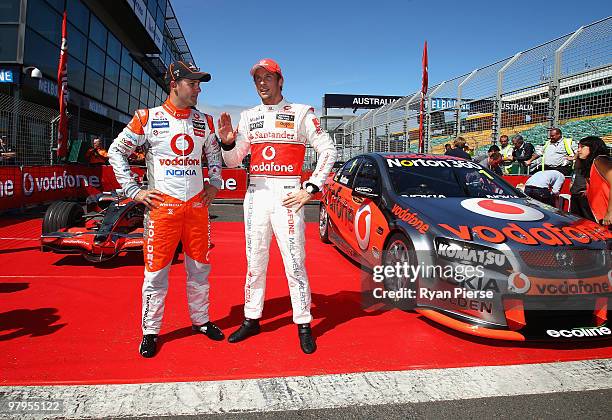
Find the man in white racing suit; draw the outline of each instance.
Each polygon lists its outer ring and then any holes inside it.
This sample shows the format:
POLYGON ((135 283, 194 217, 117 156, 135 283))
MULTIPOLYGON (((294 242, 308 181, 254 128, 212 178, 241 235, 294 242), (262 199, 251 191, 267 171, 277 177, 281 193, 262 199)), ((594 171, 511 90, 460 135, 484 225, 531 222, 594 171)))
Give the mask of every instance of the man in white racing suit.
POLYGON ((262 104, 246 111, 242 112, 237 129, 233 130, 230 116, 226 113, 221 114, 218 133, 222 140, 223 158, 228 167, 234 167, 240 164, 245 156, 250 153, 250 180, 244 203, 244 212, 247 260, 248 264, 245 287, 244 323, 229 338, 229 342, 238 342, 260 332, 259 320, 263 310, 270 240, 273 232, 281 251, 290 291, 294 322, 298 325, 298 334, 302 350, 309 355, 317 349, 310 327, 311 292, 305 268, 305 228, 303 207, 322 186, 336 159, 336 149, 328 134, 322 131, 318 120, 311 106, 290 103, 283 99, 282 92, 283 77, 279 65, 272 59, 263 59, 253 66, 251 73, 262 104), (312 176, 301 186, 300 179, 307 143, 319 154, 317 164, 312 176))
POLYGON ((148 209, 145 218, 144 243, 143 249, 145 264, 144 280, 142 290, 142 325, 143 339, 140 346, 140 354, 144 357, 154 357, 157 347, 157 337, 161 328, 165 299, 168 287, 168 274, 179 240, 183 247, 189 312, 193 330, 204 334, 214 340, 222 340, 224 336, 220 329, 209 320, 209 221, 208 208, 221 186, 221 151, 215 133, 212 117, 195 110, 201 81, 206 82, 212 77, 207 73, 201 72, 191 64, 178 61, 170 65, 166 76, 170 89, 169 97, 163 105, 154 108, 137 110, 132 120, 112 143, 108 155, 116 177, 127 196, 145 205, 148 209), (141 189, 131 176, 128 158, 138 146, 144 147, 149 189, 141 189), (207 159, 210 183, 204 184, 202 169, 203 151, 207 159))

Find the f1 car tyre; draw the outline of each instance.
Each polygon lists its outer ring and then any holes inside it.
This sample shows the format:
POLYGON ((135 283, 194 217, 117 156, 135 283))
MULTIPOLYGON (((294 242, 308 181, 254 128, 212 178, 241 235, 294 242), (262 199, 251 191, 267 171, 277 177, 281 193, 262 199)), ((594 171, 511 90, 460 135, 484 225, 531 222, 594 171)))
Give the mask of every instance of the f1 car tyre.
POLYGON ((47 210, 44 217, 42 228, 42 233, 46 234, 58 231, 62 228, 67 228, 77 226, 82 220, 84 213, 83 208, 78 203, 58 201, 51 204, 51 205, 47 210))
MULTIPOLYGON (((383 282, 385 291, 394 293, 387 293, 387 299, 392 305, 405 310, 413 309, 416 305, 416 296, 417 286, 416 279, 411 278, 404 275, 396 275, 392 276, 385 276, 383 282)), ((418 265, 416 253, 411 242, 404 234, 398 232, 391 235, 388 239, 384 249, 382 262, 384 266, 390 266, 395 267, 398 263, 403 266, 405 264, 416 267, 418 265)))
POLYGON ((321 203, 319 214, 319 234, 320 238, 323 243, 331 243, 329 239, 329 217, 326 210, 325 206, 321 203))

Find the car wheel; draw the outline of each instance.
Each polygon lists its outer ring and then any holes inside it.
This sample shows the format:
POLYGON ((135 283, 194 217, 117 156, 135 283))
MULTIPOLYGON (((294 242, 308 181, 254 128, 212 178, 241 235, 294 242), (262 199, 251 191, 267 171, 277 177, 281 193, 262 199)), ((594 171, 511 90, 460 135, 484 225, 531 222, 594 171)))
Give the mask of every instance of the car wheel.
MULTIPOLYGON (((394 267, 398 264, 416 267, 418 265, 415 250, 410 240, 403 233, 394 233, 387 241, 384 251, 382 261, 384 266, 390 266, 394 267)), ((396 292, 394 297, 388 297, 388 301, 393 305, 402 309, 413 309, 416 303, 417 282, 407 276, 384 276, 383 284, 386 292, 396 292), (401 295, 397 293, 402 291, 408 294, 411 290, 411 296, 401 295)))
POLYGON ((51 205, 47 210, 44 217, 42 228, 42 233, 45 234, 55 232, 63 228, 67 228, 77 226, 82 222, 82 218, 84 214, 84 210, 78 203, 58 201, 51 204, 51 205))
POLYGON ((326 243, 330 243, 329 236, 329 217, 326 210, 325 205, 321 204, 320 206, 319 219, 319 235, 322 242, 326 243))

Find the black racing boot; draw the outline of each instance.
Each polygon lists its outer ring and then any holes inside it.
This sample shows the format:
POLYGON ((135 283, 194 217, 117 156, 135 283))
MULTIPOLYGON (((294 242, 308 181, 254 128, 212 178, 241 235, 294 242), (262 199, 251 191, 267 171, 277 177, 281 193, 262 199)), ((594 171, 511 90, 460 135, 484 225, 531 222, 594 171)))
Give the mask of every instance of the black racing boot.
POLYGON ((317 349, 315 340, 312 335, 310 324, 298 324, 298 332, 300 343, 301 348, 304 353, 309 354, 314 353, 317 349))
POLYGON ((245 319, 239 329, 234 332, 229 336, 228 341, 231 343, 236 343, 244 340, 249 337, 253 336, 260 333, 260 325, 258 319, 251 319, 245 318, 245 319))
POLYGON ((157 334, 147 334, 143 336, 142 341, 140 345, 139 351, 142 356, 146 358, 152 358, 156 353, 157 345, 157 341, 158 337, 157 334))
POLYGON ((222 331, 213 323, 210 321, 200 326, 192 325, 192 330, 202 333, 211 339, 217 341, 222 341, 225 337, 222 331))

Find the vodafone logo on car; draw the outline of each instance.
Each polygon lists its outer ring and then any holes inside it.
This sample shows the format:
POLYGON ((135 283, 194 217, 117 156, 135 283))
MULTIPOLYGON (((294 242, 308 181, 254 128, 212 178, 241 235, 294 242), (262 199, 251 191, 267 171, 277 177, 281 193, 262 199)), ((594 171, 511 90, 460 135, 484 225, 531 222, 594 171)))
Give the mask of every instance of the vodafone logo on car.
POLYGON ((194 149, 194 142, 192 138, 187 134, 182 133, 174 136, 171 140, 170 144, 173 151, 176 155, 183 156, 190 155, 194 149))
POLYGON ((508 279, 508 290, 514 293, 523 294, 527 292, 531 288, 531 283, 527 276, 522 273, 515 272, 510 275, 508 279))
POLYGON ((472 198, 461 201, 461 206, 470 211, 478 214, 498 219, 518 221, 536 221, 544 218, 544 214, 538 210, 524 205, 512 202, 501 200, 485 198, 472 198))
POLYGON ((366 250, 368 247, 370 238, 371 216, 371 210, 369 204, 361 207, 359 209, 356 213, 354 221, 354 230, 357 241, 359 246, 362 250, 366 250))

